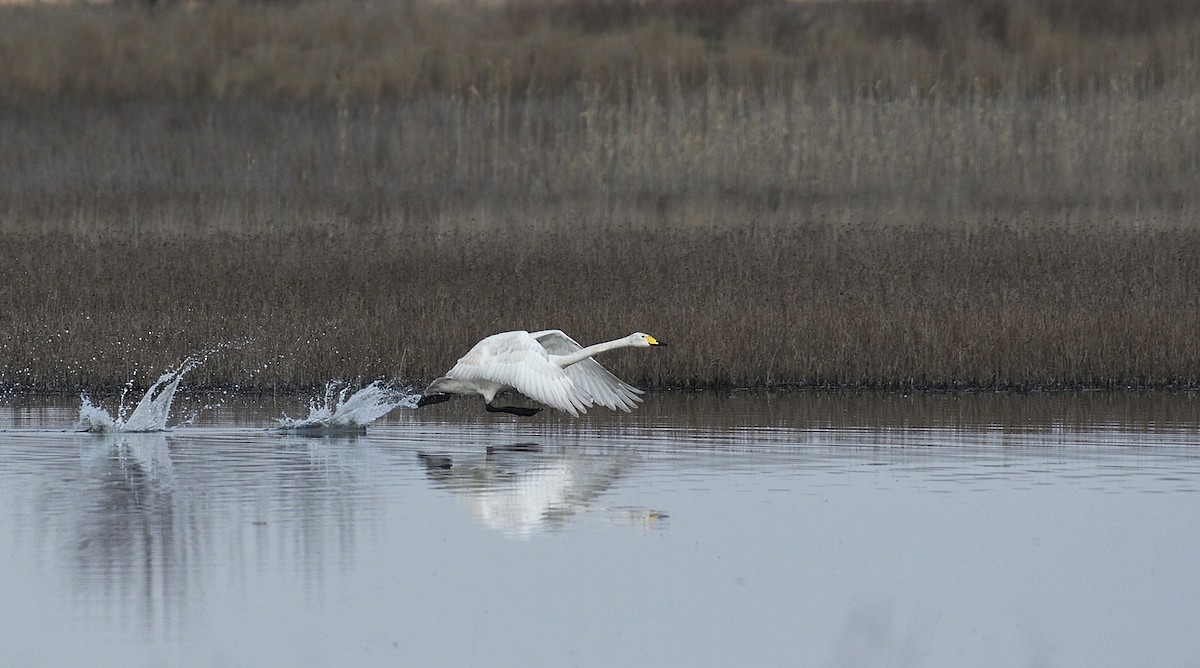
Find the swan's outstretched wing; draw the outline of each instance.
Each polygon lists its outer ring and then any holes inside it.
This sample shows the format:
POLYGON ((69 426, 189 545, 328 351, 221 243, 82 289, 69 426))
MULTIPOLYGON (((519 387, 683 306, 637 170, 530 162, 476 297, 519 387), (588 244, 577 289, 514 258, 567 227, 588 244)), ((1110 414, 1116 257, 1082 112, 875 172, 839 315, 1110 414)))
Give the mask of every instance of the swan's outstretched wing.
MULTIPOLYGON (((589 358, 562 369, 569 378, 589 393, 594 403, 604 406, 612 410, 619 409, 629 413, 642 400, 638 395, 644 392, 620 380, 593 358, 589 358)), ((557 355, 570 354, 582 349, 581 345, 560 330, 545 330, 532 333, 532 337, 550 354, 557 355)))
POLYGON ((528 332, 519 331, 497 334, 484 338, 462 357, 446 376, 455 380, 473 383, 486 382, 510 388, 534 400, 577 417, 593 404, 593 399, 586 388, 575 383, 565 371, 549 361, 547 351, 528 332))

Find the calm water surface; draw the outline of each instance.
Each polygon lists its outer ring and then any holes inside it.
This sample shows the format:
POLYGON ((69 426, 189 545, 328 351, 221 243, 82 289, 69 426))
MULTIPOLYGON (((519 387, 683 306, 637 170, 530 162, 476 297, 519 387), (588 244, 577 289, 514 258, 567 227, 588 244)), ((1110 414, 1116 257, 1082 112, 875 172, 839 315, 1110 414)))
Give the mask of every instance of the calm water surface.
POLYGON ((100 435, 72 432, 80 403, 74 399, 3 399, 0 408, 0 665, 241 666, 733 666, 1198 666, 1200 656, 1200 396, 1132 395, 918 397, 798 394, 653 394, 634 415, 594 412, 579 420, 545 414, 523 421, 487 413, 470 401, 393 412, 358 435, 304 436, 278 433, 271 418, 304 413, 303 402, 229 402, 165 433, 100 435))

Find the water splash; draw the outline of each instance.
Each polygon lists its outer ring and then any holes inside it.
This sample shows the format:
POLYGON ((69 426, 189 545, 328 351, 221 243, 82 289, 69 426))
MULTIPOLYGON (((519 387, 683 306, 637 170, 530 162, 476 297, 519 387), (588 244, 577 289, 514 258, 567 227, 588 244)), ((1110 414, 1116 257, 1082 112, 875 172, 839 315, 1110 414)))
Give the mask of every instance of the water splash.
POLYGON ((121 394, 115 416, 99 405, 93 404, 86 394, 81 394, 81 405, 78 425, 81 430, 99 433, 122 432, 154 432, 166 430, 172 401, 184 375, 206 360, 209 351, 197 355, 189 356, 175 369, 162 374, 150 387, 127 416, 125 398, 131 388, 132 382, 127 383, 121 394))
POLYGON ((286 417, 276 419, 283 431, 308 431, 331 432, 362 431, 367 425, 394 409, 403 406, 415 409, 419 395, 390 387, 380 381, 375 381, 351 394, 351 386, 342 382, 334 381, 327 384, 323 398, 310 401, 308 417, 301 419, 286 417))

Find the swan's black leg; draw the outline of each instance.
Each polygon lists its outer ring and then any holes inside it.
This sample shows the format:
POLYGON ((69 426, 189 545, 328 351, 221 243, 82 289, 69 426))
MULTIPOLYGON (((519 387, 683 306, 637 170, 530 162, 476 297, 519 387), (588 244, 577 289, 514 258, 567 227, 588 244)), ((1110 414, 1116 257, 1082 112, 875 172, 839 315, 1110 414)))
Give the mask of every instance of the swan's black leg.
POLYGON ((504 410, 518 416, 529 417, 533 416, 541 412, 542 408, 528 407, 505 407, 504 410))
POLYGON ((490 412, 502 412, 524 417, 529 417, 535 415, 541 411, 541 408, 516 407, 510 406, 500 407, 494 406, 489 403, 485 403, 485 409, 490 412))
POLYGON ((417 403, 418 408, 431 404, 447 401, 451 398, 451 395, 447 393, 435 393, 421 396, 417 403))

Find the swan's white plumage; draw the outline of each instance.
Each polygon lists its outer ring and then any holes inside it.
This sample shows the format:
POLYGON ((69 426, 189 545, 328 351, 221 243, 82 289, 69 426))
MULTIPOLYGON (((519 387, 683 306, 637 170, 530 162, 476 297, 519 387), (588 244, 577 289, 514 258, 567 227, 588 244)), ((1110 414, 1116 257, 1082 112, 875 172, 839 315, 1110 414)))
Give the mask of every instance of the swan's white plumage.
POLYGON ((534 400, 577 417, 593 404, 591 394, 573 382, 563 369, 550 362, 546 349, 527 332, 519 331, 491 335, 480 341, 446 374, 445 378, 479 386, 480 393, 490 403, 498 393, 510 388, 534 400))
MULTIPOLYGON (((590 357, 563 369, 570 379, 589 394, 594 402, 612 410, 618 409, 628 412, 643 400, 639 396, 643 391, 625 383, 615 376, 594 359, 590 357)), ((546 330, 532 333, 532 337, 537 340, 550 356, 572 354, 584 349, 581 345, 560 330, 546 330)))
POLYGON ((490 405, 496 395, 507 390, 514 390, 536 401, 577 417, 595 404, 628 412, 639 402, 642 391, 621 381, 590 356, 600 352, 621 347, 660 345, 653 337, 639 333, 613 341, 585 348, 559 330, 545 330, 533 333, 522 331, 505 332, 485 337, 466 353, 446 375, 430 384, 425 393, 479 394, 490 405))

